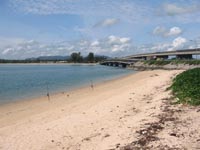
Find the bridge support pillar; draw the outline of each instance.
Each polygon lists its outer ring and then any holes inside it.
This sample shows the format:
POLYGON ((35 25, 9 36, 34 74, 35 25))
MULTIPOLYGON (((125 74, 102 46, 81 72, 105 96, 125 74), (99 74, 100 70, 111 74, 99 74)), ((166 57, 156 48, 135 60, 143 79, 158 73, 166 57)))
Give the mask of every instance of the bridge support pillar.
POLYGON ((187 54, 183 55, 176 55, 176 58, 179 59, 192 59, 192 54, 187 54))
POLYGON ((161 60, 168 59, 168 55, 164 55, 162 56, 157 56, 156 58, 157 60, 161 60))
POLYGON ((109 63, 109 66, 113 66, 113 63, 109 63))
POLYGON ((117 67, 119 66, 119 63, 114 63, 114 66, 117 67))
POLYGON ((121 64, 123 68, 126 68, 127 64, 121 64))

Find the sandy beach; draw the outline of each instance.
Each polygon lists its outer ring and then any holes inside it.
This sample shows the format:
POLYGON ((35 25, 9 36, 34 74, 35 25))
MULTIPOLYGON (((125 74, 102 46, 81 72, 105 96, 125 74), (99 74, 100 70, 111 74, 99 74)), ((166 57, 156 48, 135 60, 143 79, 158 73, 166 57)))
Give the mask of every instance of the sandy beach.
POLYGON ((96 150, 119 149, 135 149, 138 147, 145 149, 163 149, 163 147, 169 148, 186 149, 200 149, 200 123, 199 116, 200 108, 180 105, 171 105, 172 100, 170 92, 166 90, 170 85, 174 77, 183 70, 155 70, 153 71, 145 71, 134 74, 118 79, 95 85, 93 89, 90 87, 86 87, 65 93, 61 93, 51 96, 49 101, 47 97, 38 98, 33 100, 17 102, 3 105, 0 106, 0 149, 5 150, 79 150, 96 150))

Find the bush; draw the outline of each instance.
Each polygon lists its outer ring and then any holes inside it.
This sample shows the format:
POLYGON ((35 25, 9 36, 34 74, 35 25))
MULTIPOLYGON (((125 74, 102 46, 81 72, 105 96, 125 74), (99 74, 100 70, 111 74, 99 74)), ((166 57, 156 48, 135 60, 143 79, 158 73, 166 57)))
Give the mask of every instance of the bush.
POLYGON ((146 64, 151 65, 156 65, 161 66, 169 64, 175 65, 182 64, 196 65, 200 65, 200 60, 182 60, 176 59, 174 60, 147 60, 143 61, 145 65, 146 64))
POLYGON ((196 68, 194 69, 188 70, 176 76, 176 77, 173 81, 173 83, 171 87, 172 91, 174 94, 178 99, 177 103, 185 103, 193 105, 200 105, 200 68, 196 68))
POLYGON ((146 60, 145 62, 144 60, 144 64, 152 65, 156 65, 161 66, 166 65, 172 62, 168 60, 146 60))

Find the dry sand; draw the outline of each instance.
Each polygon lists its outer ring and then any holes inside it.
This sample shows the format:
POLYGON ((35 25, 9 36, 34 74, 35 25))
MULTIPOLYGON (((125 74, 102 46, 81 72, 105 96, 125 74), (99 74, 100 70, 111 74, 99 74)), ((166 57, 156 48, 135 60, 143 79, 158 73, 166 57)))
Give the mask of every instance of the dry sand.
POLYGON ((0 106, 0 149, 7 150, 58 150, 62 149, 77 150, 93 150, 116 149, 138 149, 138 147, 144 149, 173 149, 200 149, 200 136, 199 132, 200 123, 199 119, 200 115, 199 108, 195 108, 181 105, 171 105, 171 94, 166 89, 170 84, 173 77, 182 71, 173 70, 173 71, 156 70, 154 71, 144 71, 115 80, 100 84, 94 85, 94 89, 87 87, 75 90, 68 93, 62 93, 51 96, 50 102, 46 97, 33 100, 13 103, 0 106))

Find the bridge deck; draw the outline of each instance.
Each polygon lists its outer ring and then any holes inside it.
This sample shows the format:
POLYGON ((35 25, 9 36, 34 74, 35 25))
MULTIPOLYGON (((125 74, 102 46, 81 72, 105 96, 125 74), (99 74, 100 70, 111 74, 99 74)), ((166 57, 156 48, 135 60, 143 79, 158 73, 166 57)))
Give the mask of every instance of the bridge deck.
POLYGON ((171 51, 159 52, 151 53, 137 54, 124 57, 122 58, 125 59, 135 58, 146 57, 161 56, 166 56, 181 55, 200 55, 200 48, 196 48, 196 49, 180 50, 175 51, 171 51))
POLYGON ((147 59, 151 59, 155 57, 165 59, 169 58, 167 57, 173 55, 174 55, 178 58, 183 59, 191 59, 192 57, 192 55, 199 55, 200 53, 200 48, 198 48, 196 49, 181 50, 173 51, 160 52, 152 53, 140 54, 132 55, 120 58, 114 59, 109 60, 101 62, 100 64, 102 65, 115 66, 120 66, 125 67, 129 65, 131 65, 135 62, 139 61, 140 60, 147 59))

